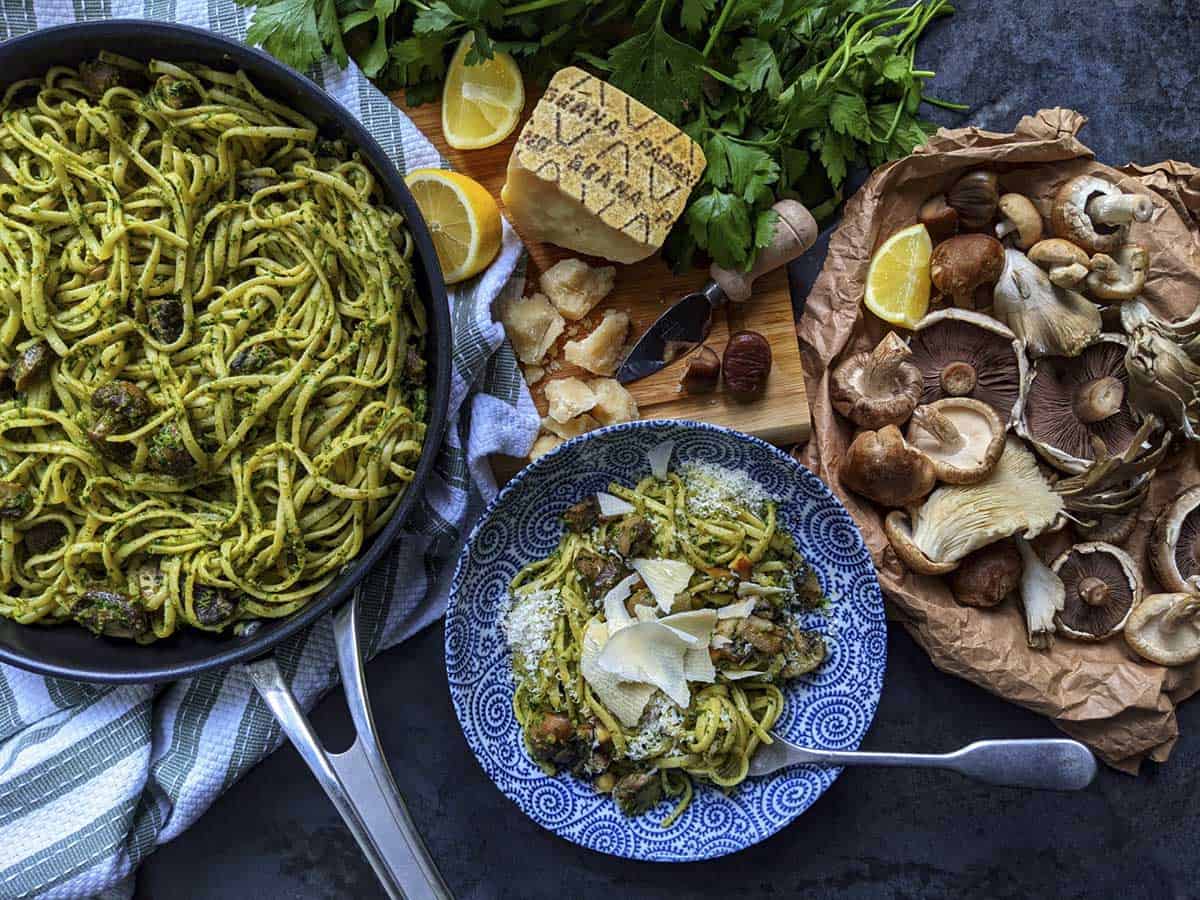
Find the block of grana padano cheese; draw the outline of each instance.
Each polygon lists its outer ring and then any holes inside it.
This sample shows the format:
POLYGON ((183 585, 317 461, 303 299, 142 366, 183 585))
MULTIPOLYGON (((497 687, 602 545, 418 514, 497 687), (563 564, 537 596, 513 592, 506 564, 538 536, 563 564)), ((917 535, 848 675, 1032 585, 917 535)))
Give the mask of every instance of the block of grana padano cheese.
POLYGON ((706 164, 702 150, 691 138, 632 97, 575 67, 558 71, 522 131, 509 159, 506 183, 500 195, 513 221, 525 239, 552 243, 575 251, 623 263, 640 261, 658 250, 681 213, 706 164))

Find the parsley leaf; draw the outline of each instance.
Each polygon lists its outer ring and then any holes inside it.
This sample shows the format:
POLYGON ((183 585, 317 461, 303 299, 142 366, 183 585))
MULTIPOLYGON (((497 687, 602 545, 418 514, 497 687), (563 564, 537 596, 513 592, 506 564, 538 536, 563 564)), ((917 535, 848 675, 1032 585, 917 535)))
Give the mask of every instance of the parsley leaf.
POLYGON ((612 49, 609 55, 612 72, 610 82, 616 87, 636 97, 667 119, 679 120, 685 111, 698 105, 701 97, 703 55, 697 49, 674 38, 663 28, 660 5, 659 18, 650 30, 630 38, 612 49))
POLYGON ((680 21, 683 28, 690 34, 697 34, 703 26, 716 5, 716 0, 683 0, 680 15, 680 21))
POLYGON ((778 215, 774 209, 769 208, 759 212, 756 218, 753 241, 756 250, 764 249, 770 246, 774 238, 775 229, 778 219, 778 215))
POLYGON ((707 180, 718 188, 729 188, 746 202, 752 204, 760 197, 770 194, 768 188, 778 180, 779 166, 765 150, 737 142, 720 133, 714 133, 704 145, 705 155, 708 162, 707 180))
POLYGON ((869 141, 871 136, 871 125, 865 101, 861 94, 839 92, 834 94, 829 107, 830 124, 839 133, 846 134, 863 141, 869 141))
POLYGON ((324 54, 320 30, 318 28, 316 10, 309 0, 277 0, 271 4, 257 6, 246 37, 248 43, 260 44, 270 53, 294 68, 303 71, 318 62, 324 54))
POLYGON ((747 262, 748 254, 746 245, 750 234, 748 209, 745 203, 739 198, 719 190, 715 190, 692 201, 687 210, 687 220, 692 235, 699 246, 707 251, 718 265, 735 270, 743 268, 747 262))
POLYGON ((777 97, 782 89, 782 79, 775 51, 767 41, 757 38, 744 38, 734 52, 734 59, 737 64, 737 80, 746 90, 755 91, 765 90, 771 98, 777 97))

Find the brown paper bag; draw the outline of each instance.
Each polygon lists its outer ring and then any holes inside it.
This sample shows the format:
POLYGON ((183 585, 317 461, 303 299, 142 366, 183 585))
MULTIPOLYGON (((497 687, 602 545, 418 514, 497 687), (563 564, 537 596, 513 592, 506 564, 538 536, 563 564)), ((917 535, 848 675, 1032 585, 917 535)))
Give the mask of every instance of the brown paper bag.
MULTIPOLYGON (((1053 108, 1022 119, 1012 135, 970 129, 942 130, 910 157, 882 166, 847 204, 843 221, 831 239, 827 261, 812 290, 799 329, 814 434, 800 458, 828 483, 854 516, 875 559, 892 617, 900 621, 942 670, 964 678, 1000 696, 1052 718, 1066 733, 1091 745, 1108 764, 1134 774, 1145 757, 1165 762, 1178 735, 1174 706, 1200 688, 1200 664, 1172 670, 1135 659, 1120 637, 1092 645, 1059 638, 1047 653, 1028 648, 1020 601, 1011 599, 991 610, 958 606, 944 579, 909 573, 894 556, 883 533, 881 508, 843 489, 837 474, 854 428, 831 409, 828 370, 843 354, 871 348, 887 329, 860 307, 871 252, 891 233, 914 222, 922 201, 945 190, 966 170, 982 167, 1000 173, 1002 190, 1027 194, 1045 213, 1058 186, 1076 175, 1095 174, 1119 184, 1125 191, 1152 195, 1157 207, 1152 221, 1132 227, 1131 240, 1148 248, 1151 264, 1143 297, 1164 317, 1175 320, 1191 312, 1200 300, 1200 169, 1175 161, 1116 169, 1100 164, 1076 135, 1087 119, 1074 111, 1053 108)), ((1193 447, 1187 446, 1157 473, 1134 535, 1123 545, 1140 564, 1149 592, 1159 589, 1144 558, 1148 531, 1160 509, 1182 489, 1200 482, 1193 447)), ((1039 550, 1048 557, 1069 543, 1070 535, 1058 535, 1039 550)))

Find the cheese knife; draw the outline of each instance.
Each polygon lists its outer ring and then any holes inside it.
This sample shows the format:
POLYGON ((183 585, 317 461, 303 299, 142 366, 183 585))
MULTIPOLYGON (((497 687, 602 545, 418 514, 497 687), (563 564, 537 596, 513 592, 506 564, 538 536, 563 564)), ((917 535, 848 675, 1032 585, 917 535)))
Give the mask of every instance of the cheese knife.
POLYGON ((977 741, 951 753, 937 754, 861 752, 833 751, 801 747, 772 734, 773 743, 761 746, 750 762, 749 773, 754 776, 766 775, 791 765, 808 764, 840 766, 855 765, 906 767, 927 767, 948 769, 982 782, 994 785, 1064 791, 1084 789, 1094 779, 1099 766, 1087 746, 1073 740, 1064 739, 990 740, 977 741))
POLYGON ((786 265, 809 249, 818 237, 818 226, 809 211, 796 200, 780 200, 773 207, 778 216, 772 243, 760 252, 753 268, 747 272, 736 272, 712 264, 709 283, 699 291, 686 295, 660 316, 638 341, 618 371, 617 381, 628 383, 650 375, 699 347, 709 335, 714 311, 729 301, 744 302, 750 298, 754 281, 760 276, 786 265))

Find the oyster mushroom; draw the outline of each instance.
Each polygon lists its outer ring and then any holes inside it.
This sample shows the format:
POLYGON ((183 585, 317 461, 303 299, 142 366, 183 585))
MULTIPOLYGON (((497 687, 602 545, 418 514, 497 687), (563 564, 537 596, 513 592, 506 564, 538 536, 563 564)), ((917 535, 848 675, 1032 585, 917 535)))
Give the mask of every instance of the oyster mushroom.
POLYGON ((954 569, 959 561, 977 549, 1015 534, 1031 538, 1054 526, 1063 507, 1062 498, 1052 490, 1042 476, 1034 457, 1016 438, 1008 438, 998 464, 986 479, 971 485, 943 485, 934 490, 919 507, 908 513, 893 511, 885 521, 885 532, 900 559, 913 570, 925 574, 944 574, 954 569))
POLYGON ((1127 450, 1138 429, 1138 423, 1126 400, 1128 377, 1125 367, 1126 340, 1120 335, 1102 335, 1100 340, 1073 359, 1051 356, 1041 358, 1030 373, 1024 390, 1021 415, 1016 424, 1016 431, 1029 441, 1040 456, 1057 469, 1074 475, 1085 471, 1095 458, 1095 441, 1099 440, 1110 453, 1119 454, 1127 450))
POLYGON ((1086 252, 1071 242, 1060 238, 1049 238, 1038 242, 1030 248, 1027 255, 1032 262, 1046 270, 1051 283, 1061 288, 1074 288, 1086 279, 1091 269, 1092 261, 1086 252))
POLYGON ((1200 487, 1192 487, 1181 492, 1160 514, 1155 524, 1150 543, 1150 563, 1157 578, 1168 591, 1200 593, 1200 487))
POLYGON ((1057 616, 1065 607, 1065 588, 1061 579, 1044 563, 1028 541, 1018 537, 1016 542, 1022 563, 1020 593, 1025 613, 1028 645, 1035 649, 1049 649, 1053 644, 1057 616))
POLYGON ((985 314, 965 310, 947 309, 929 314, 918 323, 910 347, 913 363, 921 372, 923 383, 920 401, 927 404, 946 397, 969 397, 987 403, 1006 425, 1012 417, 1018 401, 1026 364, 1014 334, 1005 326, 985 314))
POLYGON ((1021 556, 1014 540, 1006 539, 982 548, 967 556, 951 576, 950 585, 956 601, 962 605, 980 608, 994 607, 1019 586, 1023 568, 1021 556))
POLYGON ((1091 270, 1086 279, 1087 288, 1093 298, 1098 300, 1117 301, 1131 300, 1140 294, 1145 284, 1149 262, 1149 256, 1145 248, 1135 245, 1126 245, 1111 255, 1100 253, 1095 255, 1091 262, 1091 270))
POLYGON ((1099 308, 1078 292, 1054 286, 1044 272, 1019 251, 1009 248, 1005 253, 1005 265, 994 291, 994 315, 1023 340, 1031 357, 1036 358, 1049 355, 1076 356, 1101 333, 1101 317, 1099 308))
POLYGON ((1147 222, 1153 213, 1153 202, 1145 195, 1125 194, 1116 186, 1101 178, 1085 175, 1071 179, 1062 186, 1056 195, 1051 208, 1052 231, 1056 236, 1070 241, 1090 253, 1114 253, 1126 242, 1130 221, 1147 222))
POLYGON ((911 445, 930 459, 938 479, 949 484, 972 484, 985 478, 997 464, 1005 447, 1005 427, 993 409, 981 401, 963 397, 951 397, 915 408, 906 437, 911 445))
POLYGON ((888 425, 877 431, 864 431, 857 435, 846 452, 839 471, 839 478, 849 489, 885 506, 904 506, 919 500, 932 490, 936 481, 934 463, 922 453, 908 444, 896 426, 888 425))
POLYGON ((1114 545, 1097 542, 1090 542, 1075 545, 1061 554, 1051 565, 1051 569, 1062 580, 1065 591, 1064 607, 1056 617, 1056 627, 1064 636, 1085 641, 1103 640, 1122 629, 1132 610, 1142 598, 1142 581, 1136 564, 1127 553, 1114 545))
POLYGON ((1142 658, 1166 666, 1178 666, 1200 659, 1200 595, 1193 593, 1161 593, 1147 596, 1133 609, 1125 625, 1124 636, 1129 647, 1142 658))
POLYGON ((975 291, 982 286, 994 285, 999 277, 1004 265, 1004 247, 995 239, 985 234, 968 234, 951 237, 935 246, 930 261, 930 276, 933 286, 943 294, 948 294, 956 307, 968 309, 973 308, 975 291))
POLYGON ((872 351, 854 354, 842 362, 832 373, 830 385, 831 400, 836 410, 862 428, 873 430, 902 423, 908 419, 916 405, 921 392, 921 372, 910 362, 911 352, 907 344, 894 332, 890 332, 872 351))
POLYGON ((995 173, 979 170, 965 173, 947 192, 947 204, 957 212, 961 226, 969 230, 978 230, 988 227, 995 216, 999 199, 998 178, 995 173))
POLYGON ((1100 441, 1094 447, 1095 460, 1084 472, 1059 480, 1053 489, 1064 498, 1064 516, 1075 522, 1080 531, 1091 539, 1119 543, 1127 539, 1136 526, 1136 516, 1146 497, 1153 474, 1168 452, 1171 441, 1171 432, 1162 430, 1157 418, 1149 417, 1142 424, 1124 452, 1112 455, 1100 441))
POLYGON ((1154 415, 1189 440, 1200 440, 1200 312, 1175 324, 1158 319, 1143 301, 1136 300, 1121 305, 1121 324, 1130 337, 1125 362, 1129 377, 1130 406, 1143 415, 1154 415))
POLYGON ((1015 234, 1012 243, 1020 249, 1027 250, 1041 240, 1043 233, 1043 219, 1032 201, 1023 195, 1015 193, 1006 193, 999 198, 998 207, 1002 218, 995 228, 996 238, 1002 241, 1015 234))

